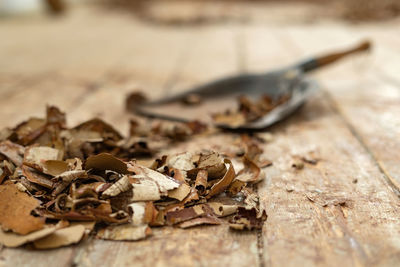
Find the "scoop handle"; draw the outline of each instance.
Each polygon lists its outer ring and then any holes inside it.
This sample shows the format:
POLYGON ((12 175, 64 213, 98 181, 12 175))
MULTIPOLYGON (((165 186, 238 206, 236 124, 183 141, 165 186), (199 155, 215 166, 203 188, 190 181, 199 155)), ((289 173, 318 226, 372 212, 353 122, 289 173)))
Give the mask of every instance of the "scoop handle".
POLYGON ((368 51, 371 49, 372 45, 370 41, 365 41, 352 48, 341 51, 310 59, 300 63, 296 66, 299 68, 304 72, 308 72, 319 68, 330 64, 349 55, 361 52, 368 51))

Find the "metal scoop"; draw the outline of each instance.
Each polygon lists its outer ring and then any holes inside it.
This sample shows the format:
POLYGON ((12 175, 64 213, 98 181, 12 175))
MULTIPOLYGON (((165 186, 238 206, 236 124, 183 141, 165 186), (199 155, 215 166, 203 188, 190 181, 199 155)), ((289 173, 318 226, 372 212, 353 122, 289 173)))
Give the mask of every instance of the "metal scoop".
POLYGON ((263 129, 285 118, 297 110, 309 97, 318 87, 316 83, 310 79, 304 74, 334 62, 351 54, 369 50, 372 44, 367 40, 350 49, 326 55, 305 60, 297 64, 283 69, 262 74, 244 74, 225 78, 207 83, 188 90, 183 93, 145 103, 134 107, 133 112, 150 117, 185 122, 196 120, 213 124, 218 127, 234 130, 258 130, 263 129), (256 100, 263 96, 268 96, 272 99, 278 99, 283 96, 290 95, 289 100, 277 106, 271 111, 255 121, 249 122, 236 126, 220 123, 215 123, 210 116, 212 114, 225 112, 227 110, 237 108, 237 100, 240 95, 245 95, 250 99, 256 100), (189 105, 184 103, 192 97, 196 97, 202 101, 197 105, 189 105))

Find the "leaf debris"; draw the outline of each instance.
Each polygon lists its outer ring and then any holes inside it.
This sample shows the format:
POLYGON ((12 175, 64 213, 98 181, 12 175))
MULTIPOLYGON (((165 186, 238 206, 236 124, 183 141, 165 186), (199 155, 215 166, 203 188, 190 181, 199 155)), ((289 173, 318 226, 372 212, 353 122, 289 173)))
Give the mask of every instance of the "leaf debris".
POLYGON ((204 126, 194 122, 188 124, 155 122, 148 124, 132 121, 129 137, 125 138, 109 124, 97 118, 82 123, 72 128, 67 127, 65 114, 56 107, 48 105, 45 119, 33 118, 19 124, 0 139, 0 243, 9 247, 15 247, 30 243, 36 249, 49 249, 77 243, 91 234, 101 239, 137 241, 152 236, 152 226, 188 228, 203 225, 228 224, 229 217, 231 229, 259 229, 266 218, 265 213, 259 210, 258 198, 251 188, 253 184, 261 181, 264 177, 261 168, 269 166, 270 161, 259 159, 262 151, 248 136, 243 136, 244 154, 240 156, 245 167, 237 173, 230 158, 225 155, 212 150, 191 151, 160 156, 160 151, 189 137, 204 132, 204 126))

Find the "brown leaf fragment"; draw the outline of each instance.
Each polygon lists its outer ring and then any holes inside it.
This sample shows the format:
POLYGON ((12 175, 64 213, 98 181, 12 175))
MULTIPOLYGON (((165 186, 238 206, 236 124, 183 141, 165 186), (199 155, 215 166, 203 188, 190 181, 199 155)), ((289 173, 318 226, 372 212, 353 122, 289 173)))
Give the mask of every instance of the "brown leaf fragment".
POLYGON ((231 196, 235 196, 236 195, 243 189, 246 184, 246 183, 235 179, 234 180, 231 184, 228 189, 228 191, 231 196))
POLYGON ((5 156, 17 166, 21 166, 23 161, 23 156, 25 151, 24 147, 6 140, 0 143, 0 154, 2 154, 5 156))
POLYGON ((168 197, 176 199, 180 201, 181 201, 187 197, 191 191, 191 187, 188 184, 184 183, 177 188, 169 191, 168 192, 168 197))
POLYGON ((100 154, 88 157, 85 163, 85 169, 87 170, 91 169, 104 170, 110 170, 123 174, 128 174, 127 164, 121 160, 108 153, 100 153, 100 154))
POLYGON ((78 243, 83 237, 85 233, 85 226, 77 224, 77 225, 72 226, 56 230, 56 231, 49 235, 43 238, 33 241, 35 248, 40 249, 48 249, 61 247, 69 245, 78 243))
POLYGON ((97 132, 101 134, 102 138, 107 139, 113 140, 114 141, 118 141, 122 139, 122 135, 109 124, 100 119, 96 118, 95 118, 80 124, 74 127, 72 130, 77 131, 84 131, 97 132))
POLYGON ((36 240, 52 234, 52 233, 56 231, 56 227, 48 227, 38 231, 32 232, 26 235, 21 235, 10 232, 4 232, 1 228, 0 231, 0 244, 1 244, 7 247, 18 247, 25 244, 36 240))
POLYGON ((43 169, 43 173, 55 176, 59 175, 69 170, 69 165, 67 162, 59 160, 46 160, 42 165, 43 169))
POLYGON ((235 171, 233 167, 232 163, 229 159, 225 159, 224 162, 230 165, 229 166, 229 167, 223 178, 211 187, 210 191, 206 197, 208 199, 217 194, 221 193, 227 189, 232 182, 235 177, 235 171))
POLYGON ((167 211, 166 216, 166 222, 170 225, 178 224, 179 223, 199 217, 204 216, 215 216, 215 214, 212 208, 206 204, 201 204, 186 208, 182 208, 175 210, 167 211))
POLYGON ((72 183, 75 179, 80 178, 86 178, 87 174, 85 170, 73 170, 71 171, 67 171, 57 176, 52 179, 55 183, 53 186, 54 189, 52 193, 52 196, 56 196, 59 194, 72 183))
POLYGON ((25 177, 32 183, 37 184, 44 187, 49 189, 53 188, 54 184, 50 177, 46 175, 42 174, 31 168, 27 166, 23 165, 22 168, 22 172, 25 177))
POLYGON ((57 149, 56 149, 49 147, 42 146, 39 146, 35 147, 30 147, 25 150, 24 159, 24 165, 26 165, 42 172, 44 167, 43 166, 44 163, 49 160, 62 160, 63 156, 63 152, 57 149))
POLYGON ((47 106, 46 109, 46 118, 47 124, 57 124, 61 126, 61 127, 65 127, 66 123, 66 117, 65 113, 61 111, 58 107, 54 106, 47 106))
POLYGON ((208 173, 208 177, 211 179, 220 178, 225 175, 227 169, 226 168, 224 160, 217 152, 211 151, 203 151, 199 154, 199 158, 198 161, 194 163, 196 164, 198 170, 206 170, 208 173))
POLYGON ((223 217, 228 216, 233 214, 237 211, 238 207, 237 205, 227 205, 217 202, 208 202, 207 205, 210 206, 215 214, 219 217, 223 217))
POLYGON ((207 170, 200 170, 197 174, 195 182, 195 187, 199 195, 203 195, 206 191, 207 186, 208 174, 207 170))
MULTIPOLYGON (((130 162, 128 170, 136 174, 131 177, 139 181, 144 180, 150 180, 156 183, 159 189, 160 195, 165 196, 167 195, 169 190, 172 190, 179 187, 180 183, 173 178, 148 168, 139 165, 133 162, 130 162)), ((135 188, 136 184, 133 184, 134 189, 135 188)))
POLYGON ((147 179, 143 178, 141 179, 137 179, 137 181, 133 183, 132 184, 132 189, 133 195, 131 200, 134 201, 155 201, 161 199, 161 196, 159 188, 157 183, 151 179, 147 179))
POLYGON ((102 196, 105 197, 113 197, 118 195, 131 189, 132 187, 128 176, 126 175, 124 175, 124 176, 112 185, 106 190, 102 193, 102 196))
POLYGON ((243 207, 239 207, 236 215, 230 221, 230 228, 236 230, 246 230, 261 229, 265 220, 267 219, 267 215, 266 214, 264 210, 260 215, 257 214, 257 210, 253 208, 251 209, 247 209, 243 207))
POLYGON ((15 168, 13 164, 6 160, 2 160, 4 161, 0 162, 0 184, 3 183, 4 179, 8 176, 10 176, 14 174, 15 168))
POLYGON ((41 218, 32 216, 30 212, 39 205, 39 201, 23 192, 19 191, 17 187, 13 184, 9 183, 9 184, 0 185, 0 221, 1 227, 5 230, 11 230, 16 233, 24 235, 29 233, 44 228, 44 220, 41 218))
POLYGON ((264 179, 264 176, 259 174, 261 174, 261 170, 258 166, 258 165, 245 155, 243 158, 244 168, 240 171, 239 172, 235 179, 246 183, 256 183, 264 179))
POLYGON ((211 179, 221 178, 226 172, 226 167, 224 163, 224 159, 216 152, 208 150, 205 150, 198 153, 193 153, 189 152, 177 154, 172 156, 168 158, 168 166, 171 168, 179 169, 179 170, 187 172, 188 176, 194 179, 196 176, 199 170, 206 170, 208 173, 208 178, 211 179))
POLYGON ((143 239, 152 234, 151 228, 146 225, 134 226, 130 224, 122 224, 124 225, 112 226, 100 230, 97 234, 97 238, 109 240, 134 241, 143 239))
POLYGON ((30 118, 30 119, 26 121, 21 123, 18 125, 13 129, 17 136, 17 143, 20 144, 25 145, 29 145, 41 135, 42 135, 45 130, 46 125, 46 121, 44 119, 34 118, 30 118))
POLYGON ((225 113, 213 114, 213 116, 212 116, 215 123, 225 125, 232 127, 238 127, 245 124, 246 123, 246 119, 244 115, 242 113, 234 112, 227 112, 225 113))
POLYGON ((202 204, 191 207, 185 208, 178 210, 170 211, 166 213, 166 222, 170 225, 176 224, 179 223, 195 218, 199 217, 205 214, 205 212, 202 204))
POLYGON ((194 202, 200 199, 199 196, 198 192, 197 191, 193 186, 190 190, 189 194, 185 197, 182 201, 183 204, 187 204, 193 202, 194 202))
POLYGON ((134 91, 136 92, 132 92, 127 96, 126 101, 126 108, 128 111, 132 111, 136 110, 139 105, 144 103, 148 100, 147 99, 146 95, 139 91, 134 91))
POLYGON ((181 223, 177 226, 184 229, 200 225, 218 225, 222 224, 222 221, 219 219, 213 216, 205 216, 203 217, 195 218, 181 223))
POLYGON ((154 206, 152 202, 137 202, 129 205, 128 204, 128 209, 129 213, 131 216, 131 221, 132 225, 137 226, 151 223, 155 221, 158 213, 154 206))

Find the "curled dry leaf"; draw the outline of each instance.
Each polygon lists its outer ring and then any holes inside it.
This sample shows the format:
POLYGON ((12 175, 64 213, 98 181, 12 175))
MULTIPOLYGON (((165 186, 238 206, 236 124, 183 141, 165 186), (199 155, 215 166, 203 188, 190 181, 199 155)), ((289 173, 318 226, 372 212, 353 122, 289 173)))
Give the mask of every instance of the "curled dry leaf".
POLYGON ((247 183, 251 182, 252 183, 256 183, 264 179, 264 176, 260 174, 262 174, 260 167, 249 158, 245 155, 243 158, 244 167, 238 174, 235 179, 239 181, 247 183))
POLYGON ((231 161, 227 159, 225 159, 225 163, 229 164, 229 167, 225 174, 223 178, 211 187, 210 191, 207 196, 208 199, 217 194, 221 193, 227 189, 232 182, 235 177, 235 171, 234 169, 231 161))
POLYGON ((43 228, 44 226, 44 220, 41 218, 32 216, 31 211, 40 205, 39 201, 34 198, 29 196, 25 193, 18 190, 14 184, 9 183, 9 184, 0 185, 0 222, 2 230, 11 230, 16 233, 24 235, 43 228))
POLYGON ((127 166, 127 164, 121 160, 108 153, 102 153, 100 154, 88 157, 85 164, 85 169, 87 170, 91 169, 104 170, 111 170, 119 173, 126 174, 128 173, 127 166))
POLYGON ((200 170, 197 174, 195 182, 195 188, 199 194, 199 195, 203 195, 205 193, 207 186, 208 173, 207 170, 200 170))
POLYGON ((238 207, 237 205, 228 205, 217 202, 208 202, 207 205, 209 205, 217 216, 219 217, 223 217, 228 216, 233 214, 237 211, 238 207))
POLYGON ((132 225, 138 226, 140 225, 147 224, 151 223, 155 221, 157 216, 157 211, 152 203, 153 202, 137 202, 129 205, 128 206, 128 210, 131 216, 131 221, 132 225))
POLYGON ((111 185, 108 189, 103 192, 102 195, 104 197, 112 197, 116 196, 121 193, 125 192, 131 189, 132 187, 132 186, 127 175, 125 175, 115 183, 111 185))
POLYGON ((146 225, 135 226, 128 224, 123 224, 125 225, 112 226, 102 229, 97 233, 97 237, 101 239, 111 240, 132 241, 143 239, 152 234, 151 228, 146 225))
POLYGON ((58 229, 54 232, 44 237, 33 242, 35 248, 41 249, 45 249, 56 248, 73 244, 78 243, 83 237, 85 233, 85 226, 77 224, 66 228, 58 229))

